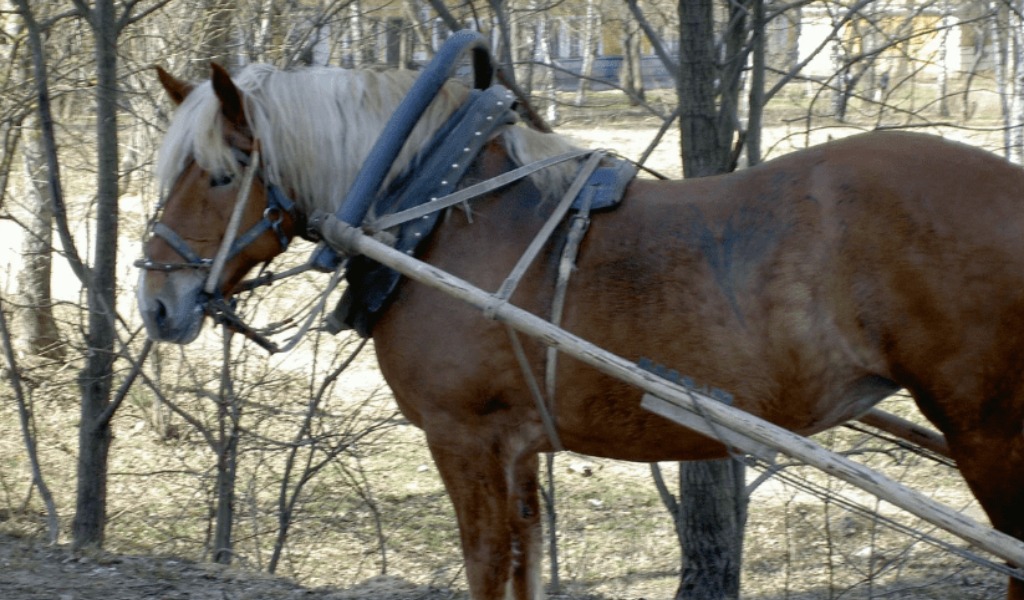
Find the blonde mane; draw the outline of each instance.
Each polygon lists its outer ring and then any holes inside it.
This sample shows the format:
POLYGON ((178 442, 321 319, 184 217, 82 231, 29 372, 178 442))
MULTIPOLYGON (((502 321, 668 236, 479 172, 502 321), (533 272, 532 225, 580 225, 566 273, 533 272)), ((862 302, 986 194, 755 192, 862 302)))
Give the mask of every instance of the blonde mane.
MULTIPOLYGON (((266 179, 293 194, 300 210, 308 214, 314 209, 336 210, 389 118, 413 83, 415 74, 407 71, 378 72, 320 67, 283 72, 269 65, 249 65, 232 79, 245 96, 245 110, 253 133, 260 141, 266 179)), ((175 113, 162 145, 157 164, 157 176, 163 190, 169 189, 191 158, 209 173, 236 173, 239 167, 222 135, 220 105, 209 80, 196 86, 175 113)), ((400 174, 416 153, 468 95, 466 87, 452 81, 445 86, 408 139, 389 176, 400 174)), ((517 124, 500 133, 514 161, 525 164, 568 151, 573 146, 562 136, 540 133, 517 124)), ((565 165, 534 174, 535 183, 549 194, 557 194, 569 184, 576 166, 565 165)))

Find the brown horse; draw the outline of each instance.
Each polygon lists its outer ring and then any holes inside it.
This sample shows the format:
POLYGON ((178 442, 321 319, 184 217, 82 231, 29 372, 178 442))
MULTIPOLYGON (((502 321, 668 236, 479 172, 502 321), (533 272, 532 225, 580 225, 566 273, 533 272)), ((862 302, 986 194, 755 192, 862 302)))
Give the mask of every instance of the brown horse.
MULTIPOLYGON (((946 435, 958 466, 997 529, 1024 540, 1024 201, 1024 171, 984 151, 921 134, 868 133, 792 154, 735 174, 696 180, 665 182, 636 179, 619 210, 595 214, 578 258, 562 321, 564 328, 627 359, 649 358, 699 382, 732 393, 737 407, 806 435, 855 418, 900 386, 909 390, 926 416, 946 435)), ((251 267, 275 257, 313 209, 333 210, 412 77, 325 69, 288 72, 250 66, 234 80, 215 66, 211 80, 193 87, 161 72, 162 84, 180 106, 165 140, 158 169, 167 194, 160 222, 187 247, 155 235, 145 247, 151 270, 143 270, 137 299, 152 338, 188 344, 202 327, 203 268, 173 268, 185 258, 214 256, 238 191, 238 175, 258 139, 264 157, 257 185, 242 216, 243 230, 257 224, 268 200, 265 184, 274 183, 294 198, 298 208, 229 260, 217 288, 228 296, 251 267)), ((470 590, 476 599, 539 598, 538 454, 554 447, 501 325, 427 287, 405 281, 372 332, 381 370, 405 416, 423 430, 457 514, 470 590)), ((641 391, 565 357, 558 364, 552 411, 558 438, 569 451, 636 461, 704 459, 726 455, 724 446, 640 409, 641 391)), ((573 173, 555 169, 508 186, 474 202, 471 214, 452 209, 420 252, 421 259, 485 289, 496 289, 542 224, 573 173)), ((483 181, 516 165, 566 151, 564 138, 515 126, 493 137, 466 178, 483 181)), ((513 303, 539 315, 549 315, 561 241, 557 235, 511 298, 513 303)), ((461 102, 466 90, 451 83, 409 141, 413 149, 461 102)), ((526 341, 526 352, 536 374, 544 370, 544 350, 538 342, 526 341)), ((1011 580, 1009 598, 1024 600, 1024 582, 1011 580)))

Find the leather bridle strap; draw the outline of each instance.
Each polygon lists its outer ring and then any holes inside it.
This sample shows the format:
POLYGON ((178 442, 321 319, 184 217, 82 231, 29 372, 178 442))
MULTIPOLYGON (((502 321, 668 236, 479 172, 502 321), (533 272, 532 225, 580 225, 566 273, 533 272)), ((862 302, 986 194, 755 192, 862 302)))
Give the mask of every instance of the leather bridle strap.
POLYGON ((162 239, 178 254, 186 261, 182 263, 158 263, 149 259, 141 259, 135 263, 135 267, 151 270, 169 271, 185 269, 209 269, 212 264, 212 259, 199 257, 189 246, 185 240, 172 229, 162 223, 158 222, 153 225, 152 234, 162 239))
MULTIPOLYGON (((287 249, 291 239, 281 226, 284 214, 288 214, 296 222, 299 218, 295 202, 286 196, 277 185, 268 182, 265 187, 267 195, 267 205, 260 220, 246 231, 235 238, 226 251, 225 262, 234 258, 266 232, 271 231, 275 234, 283 252, 287 249)), ((165 224, 158 222, 152 226, 152 234, 162 239, 178 254, 185 260, 180 263, 167 263, 157 262, 147 258, 137 260, 133 265, 138 268, 166 272, 187 269, 211 269, 215 259, 199 257, 179 234, 165 224)), ((242 199, 243 194, 240 189, 238 206, 243 205, 248 201, 242 199)), ((247 175, 253 170, 246 168, 247 175)), ((248 164, 246 160, 243 165, 248 164)))

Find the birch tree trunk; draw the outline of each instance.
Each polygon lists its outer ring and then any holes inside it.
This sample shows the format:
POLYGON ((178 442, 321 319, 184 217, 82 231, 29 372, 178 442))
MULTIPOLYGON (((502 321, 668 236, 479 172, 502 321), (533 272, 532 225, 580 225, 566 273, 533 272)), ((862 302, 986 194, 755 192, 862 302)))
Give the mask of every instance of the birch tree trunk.
POLYGON ((997 93, 1000 100, 1001 116, 1004 124, 1003 131, 1003 149, 1004 155, 1007 159, 1011 159, 1011 111, 1007 80, 1007 73, 1010 69, 1009 62, 1010 14, 1005 2, 994 0, 991 5, 996 18, 992 20, 992 33, 996 43, 996 55, 995 74, 997 93))
POLYGON ((367 62, 366 52, 367 42, 363 30, 363 21, 362 8, 360 0, 354 0, 351 5, 350 10, 350 16, 348 22, 348 37, 350 46, 351 68, 362 68, 367 62))
POLYGON ((1012 53, 1012 80, 1009 89, 1012 95, 1010 103, 1010 113, 1007 119, 1010 132, 1009 144, 1010 148, 1009 155, 1011 160, 1018 164, 1024 164, 1024 32, 1021 31, 1022 21, 1020 10, 1024 7, 1024 0, 1016 0, 1013 4, 1013 14, 1008 14, 1008 31, 1012 32, 1010 38, 1012 53))
POLYGON ((590 86, 590 78, 593 74, 593 67, 598 49, 598 38, 601 28, 594 0, 587 0, 586 5, 584 31, 584 35, 582 43, 582 54, 581 77, 578 84, 575 102, 576 106, 583 106, 585 95, 590 86))
POLYGON ((959 47, 952 50, 949 46, 949 35, 953 20, 951 16, 951 8, 949 0, 943 0, 942 5, 943 16, 940 22, 942 29, 940 55, 940 69, 938 75, 939 117, 949 117, 951 113, 949 103, 949 79, 950 61, 949 57, 951 51, 959 51, 959 47))
POLYGON ((23 122, 25 133, 22 137, 22 155, 24 168, 25 186, 24 203, 21 208, 20 219, 26 230, 21 247, 23 262, 22 267, 17 276, 18 292, 17 344, 26 354, 56 360, 64 359, 65 351, 54 316, 51 285, 52 263, 52 231, 53 221, 52 198, 49 182, 50 174, 45 157, 44 141, 38 127, 38 118, 29 115, 23 122))
MULTIPOLYGON (((554 75, 552 70, 547 67, 541 70, 541 75, 539 84, 541 97, 546 98, 544 119, 549 123, 554 124, 558 122, 558 110, 554 75)), ((536 60, 542 64, 551 64, 553 60, 550 46, 549 33, 550 22, 546 11, 538 14, 536 29, 536 43, 537 53, 536 60)))

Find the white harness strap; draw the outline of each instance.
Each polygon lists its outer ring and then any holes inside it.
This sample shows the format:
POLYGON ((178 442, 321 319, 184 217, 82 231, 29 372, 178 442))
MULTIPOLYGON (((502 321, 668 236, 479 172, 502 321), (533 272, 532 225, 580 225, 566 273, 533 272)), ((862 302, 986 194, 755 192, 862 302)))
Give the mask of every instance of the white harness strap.
POLYGON ((214 258, 211 269, 204 286, 204 290, 206 294, 212 295, 216 292, 219 281, 229 253, 237 236, 240 226, 242 213, 249 199, 254 178, 260 162, 260 154, 258 140, 252 152, 249 164, 245 169, 239 192, 222 242, 214 258))
MULTIPOLYGON (((577 196, 606 154, 602 151, 595 151, 589 157, 565 195, 499 289, 492 297, 493 303, 483 311, 486 317, 493 319, 499 307, 508 302, 526 271, 562 220, 577 196)), ((564 450, 553 415, 555 384, 555 372, 557 352, 552 348, 548 348, 546 358, 545 390, 541 389, 530 366, 517 334, 511 326, 507 327, 513 351, 536 405, 548 438, 555 452, 564 450)), ((581 207, 580 214, 573 220, 560 263, 555 296, 552 309, 552 321, 557 327, 560 323, 568 281, 579 245, 589 222, 589 205, 581 207)))

